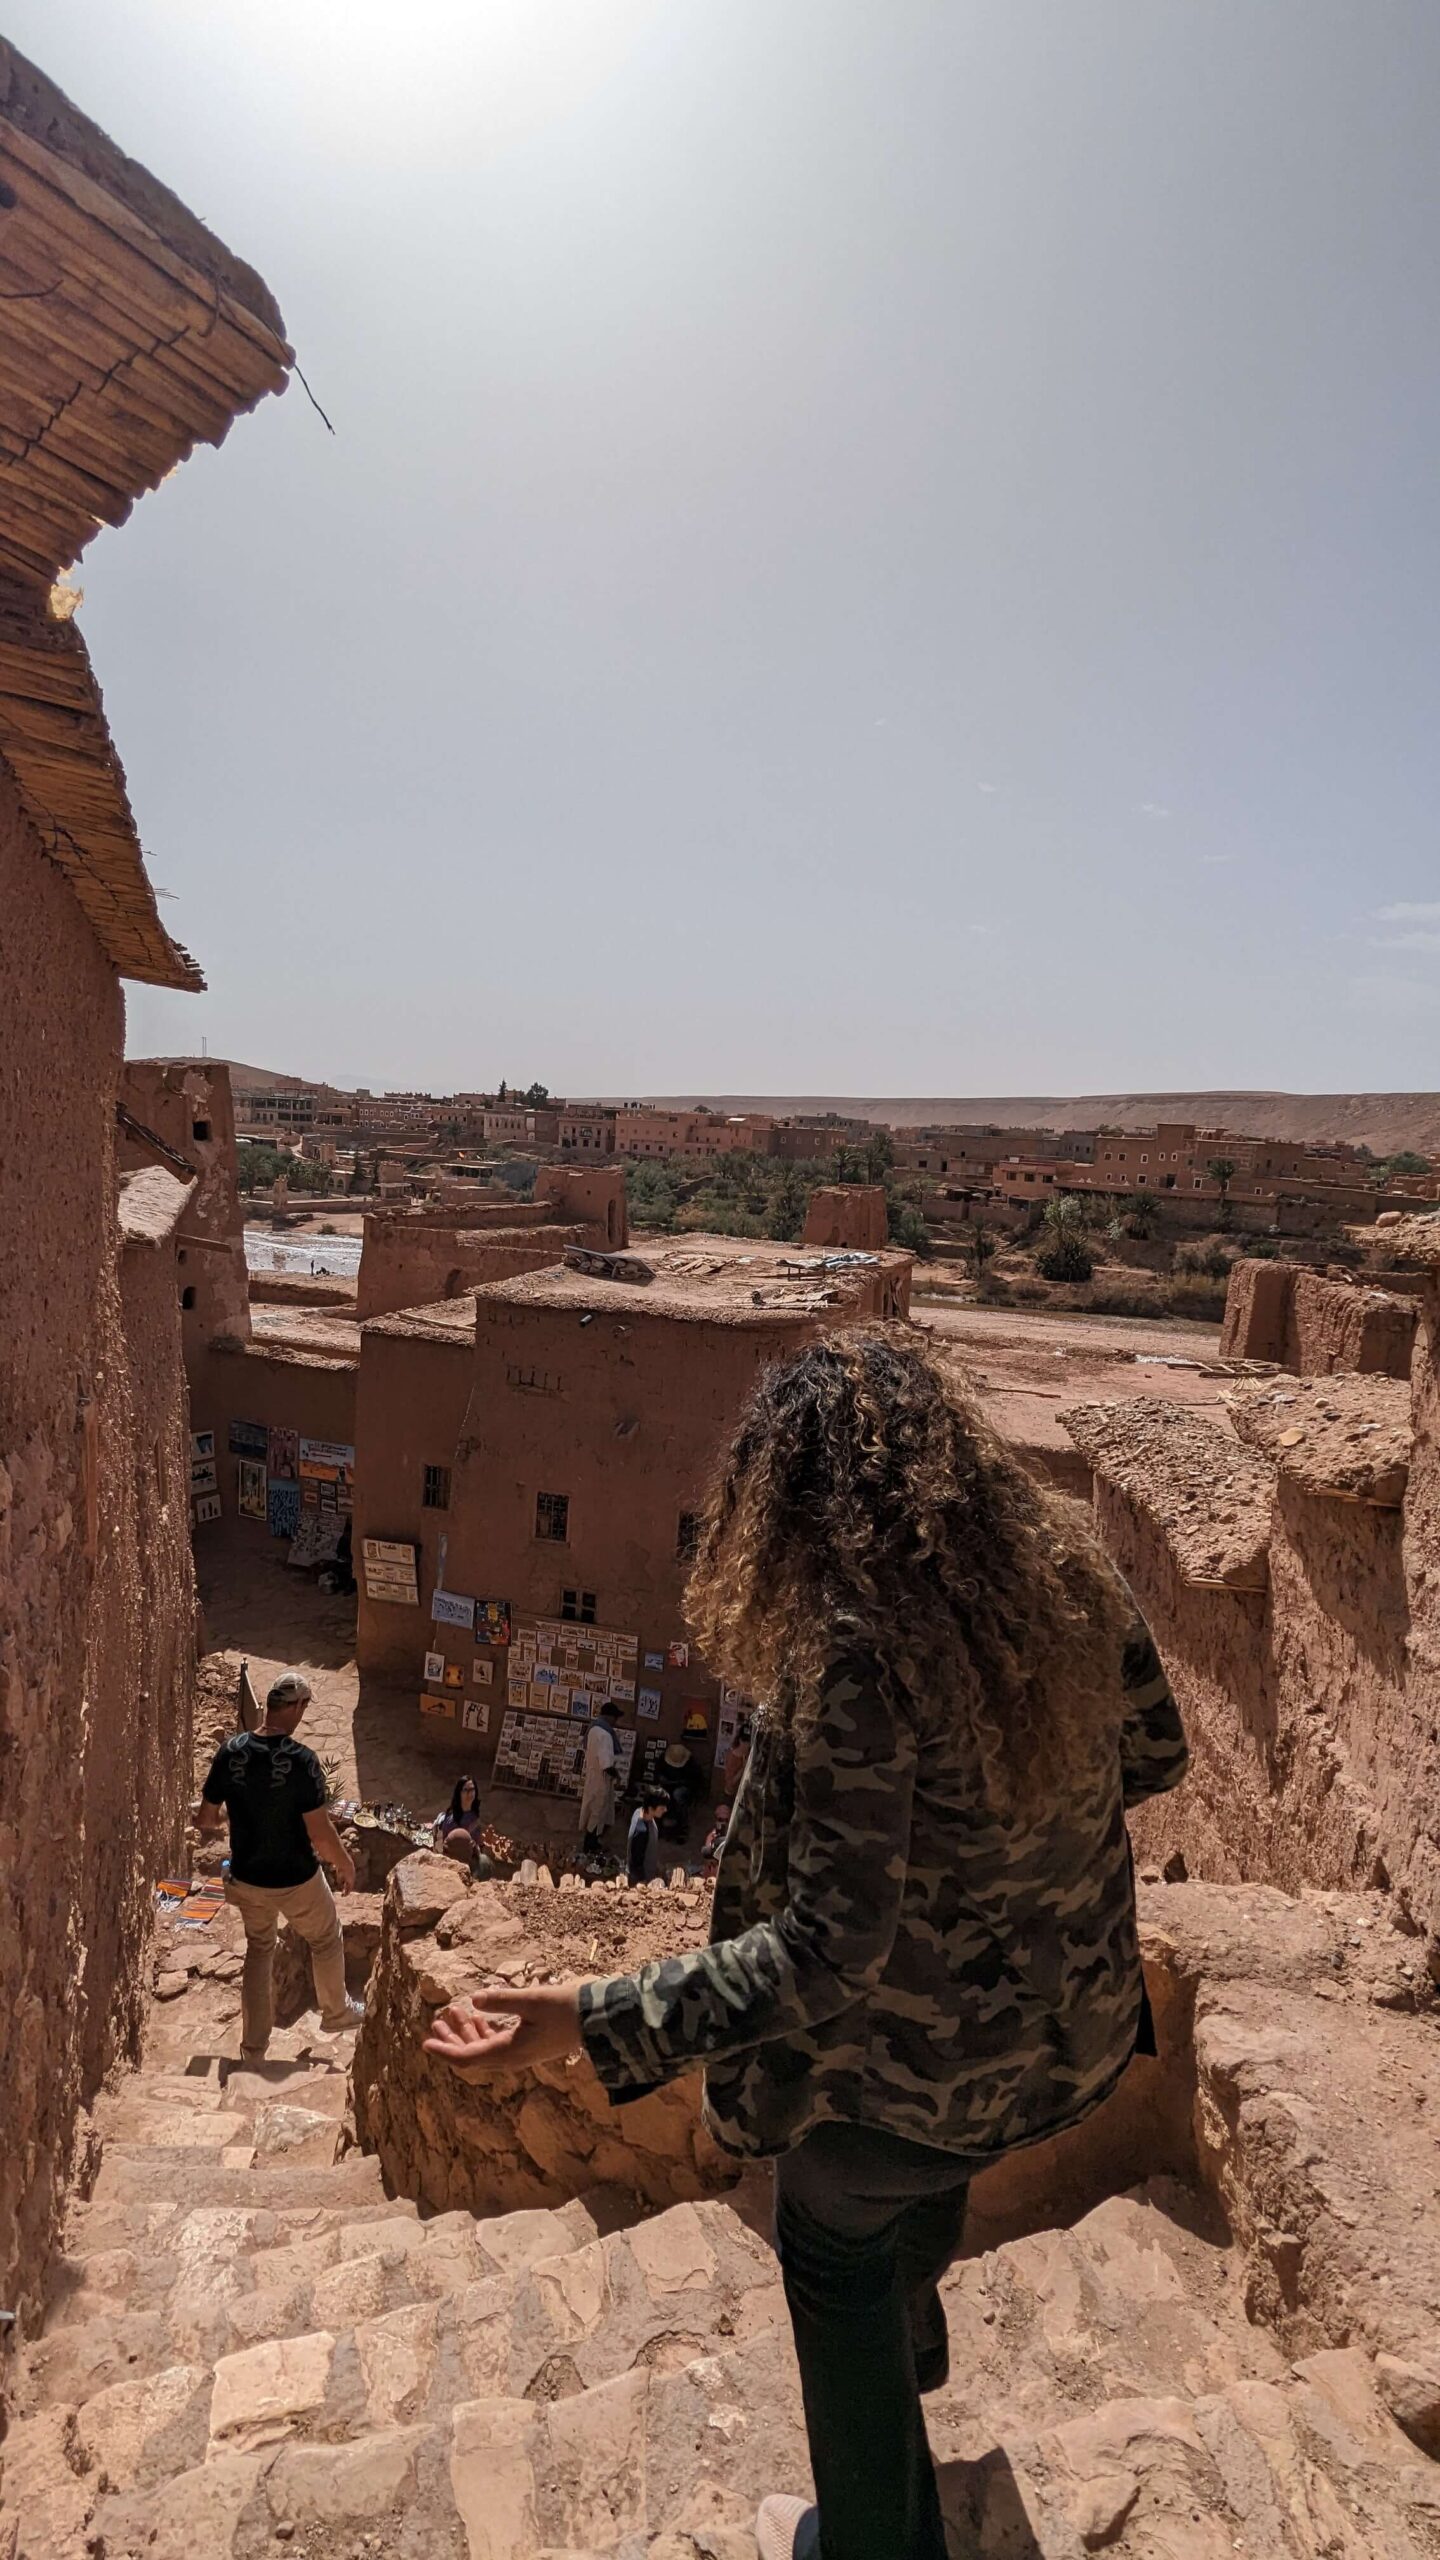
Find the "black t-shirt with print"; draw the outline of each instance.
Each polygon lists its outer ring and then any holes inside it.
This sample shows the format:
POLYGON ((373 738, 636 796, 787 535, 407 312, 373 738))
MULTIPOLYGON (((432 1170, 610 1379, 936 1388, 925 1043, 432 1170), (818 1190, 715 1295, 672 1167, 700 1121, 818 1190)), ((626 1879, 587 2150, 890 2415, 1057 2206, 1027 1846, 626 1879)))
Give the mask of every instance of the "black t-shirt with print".
POLYGON ((241 1732, 228 1739, 215 1754, 202 1791, 208 1803, 224 1806, 229 1816, 232 1875, 236 1881, 260 1887, 285 1888, 305 1883, 317 1872, 318 1862, 303 1817, 325 1805, 329 1790, 316 1754, 292 1736, 241 1732))

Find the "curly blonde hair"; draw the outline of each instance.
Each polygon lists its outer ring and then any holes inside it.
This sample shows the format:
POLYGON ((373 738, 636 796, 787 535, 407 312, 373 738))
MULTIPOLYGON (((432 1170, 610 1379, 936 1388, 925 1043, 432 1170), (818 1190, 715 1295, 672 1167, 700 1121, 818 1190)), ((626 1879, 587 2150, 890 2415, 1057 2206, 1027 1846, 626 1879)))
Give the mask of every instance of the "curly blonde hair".
POLYGON ((986 1423, 968 1386, 907 1329, 870 1323, 839 1331, 811 1344, 765 1373, 720 1463, 702 1518, 687 1598, 690 1623, 712 1671, 792 1717, 814 1706, 825 1667, 838 1650, 863 1649, 913 1703, 928 1733, 951 1726, 961 1755, 977 1764, 988 1804, 1020 1818, 1084 1775, 1117 1739, 1121 1648, 1132 1614, 1128 1596, 1078 1508, 1040 1485, 986 1423))

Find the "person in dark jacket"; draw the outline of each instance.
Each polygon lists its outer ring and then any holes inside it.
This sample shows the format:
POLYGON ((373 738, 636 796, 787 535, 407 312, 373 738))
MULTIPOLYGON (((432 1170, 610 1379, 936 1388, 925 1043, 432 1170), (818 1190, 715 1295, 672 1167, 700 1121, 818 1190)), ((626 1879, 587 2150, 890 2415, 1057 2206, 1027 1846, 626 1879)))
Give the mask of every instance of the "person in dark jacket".
POLYGON ((719 1862, 711 1945, 610 1980, 475 1992, 436 2019, 427 2047, 473 2077, 582 2050, 616 2102, 642 2095, 703 2063, 706 2121, 720 2146, 741 2159, 776 2158, 778 2244, 799 2363, 818 2509, 784 2495, 766 2499, 756 2526, 762 2560, 943 2560, 945 2531, 919 2397, 949 2371, 940 2278, 960 2248, 969 2181, 989 2162, 1078 2122, 1112 2091, 1147 2032, 1125 1807, 1178 1783, 1188 1756, 1179 1717, 1151 1638, 1078 1508, 1039 1484, 989 1428, 964 1383, 909 1330, 864 1325, 808 1346, 764 1377, 724 1460, 706 1512, 689 1591, 689 1617, 709 1669, 766 1701, 719 1862))
POLYGON ((627 1881, 632 1888, 659 1879, 661 1875, 661 1825, 669 1804, 669 1797, 659 1788, 653 1785, 644 1790, 632 1816, 627 1837, 627 1881))

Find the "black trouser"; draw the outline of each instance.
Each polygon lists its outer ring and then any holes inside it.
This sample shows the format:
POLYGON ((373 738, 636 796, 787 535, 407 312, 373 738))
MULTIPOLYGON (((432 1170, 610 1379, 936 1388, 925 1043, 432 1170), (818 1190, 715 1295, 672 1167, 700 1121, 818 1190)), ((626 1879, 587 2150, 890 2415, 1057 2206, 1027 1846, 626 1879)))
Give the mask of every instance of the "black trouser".
POLYGON ((834 2124, 821 2127, 777 2161, 777 2236, 800 2373, 819 2514, 821 2560, 946 2560, 936 2481, 919 2394, 943 2381, 947 2369, 946 2324, 937 2284, 961 2246, 969 2175, 952 2157, 877 2129, 834 2124))

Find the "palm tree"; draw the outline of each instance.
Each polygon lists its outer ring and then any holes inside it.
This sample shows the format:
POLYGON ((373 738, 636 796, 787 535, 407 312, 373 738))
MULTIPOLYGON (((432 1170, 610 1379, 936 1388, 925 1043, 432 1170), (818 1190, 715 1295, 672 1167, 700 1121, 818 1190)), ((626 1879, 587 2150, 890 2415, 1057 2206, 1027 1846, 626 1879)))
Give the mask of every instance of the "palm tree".
POLYGON ((1208 1161, 1207 1170, 1218 1185, 1221 1195, 1219 1223, 1222 1228, 1227 1227, 1233 1222, 1233 1207, 1229 1195, 1229 1184, 1239 1169, 1236 1160, 1222 1156, 1208 1161))
POLYGON ((1093 1276, 1094 1262, 1085 1235, 1085 1212, 1079 1199, 1072 1194, 1058 1193, 1045 1204, 1041 1225, 1047 1232, 1047 1240, 1036 1261, 1036 1266, 1043 1277, 1056 1281, 1087 1281, 1093 1276))

